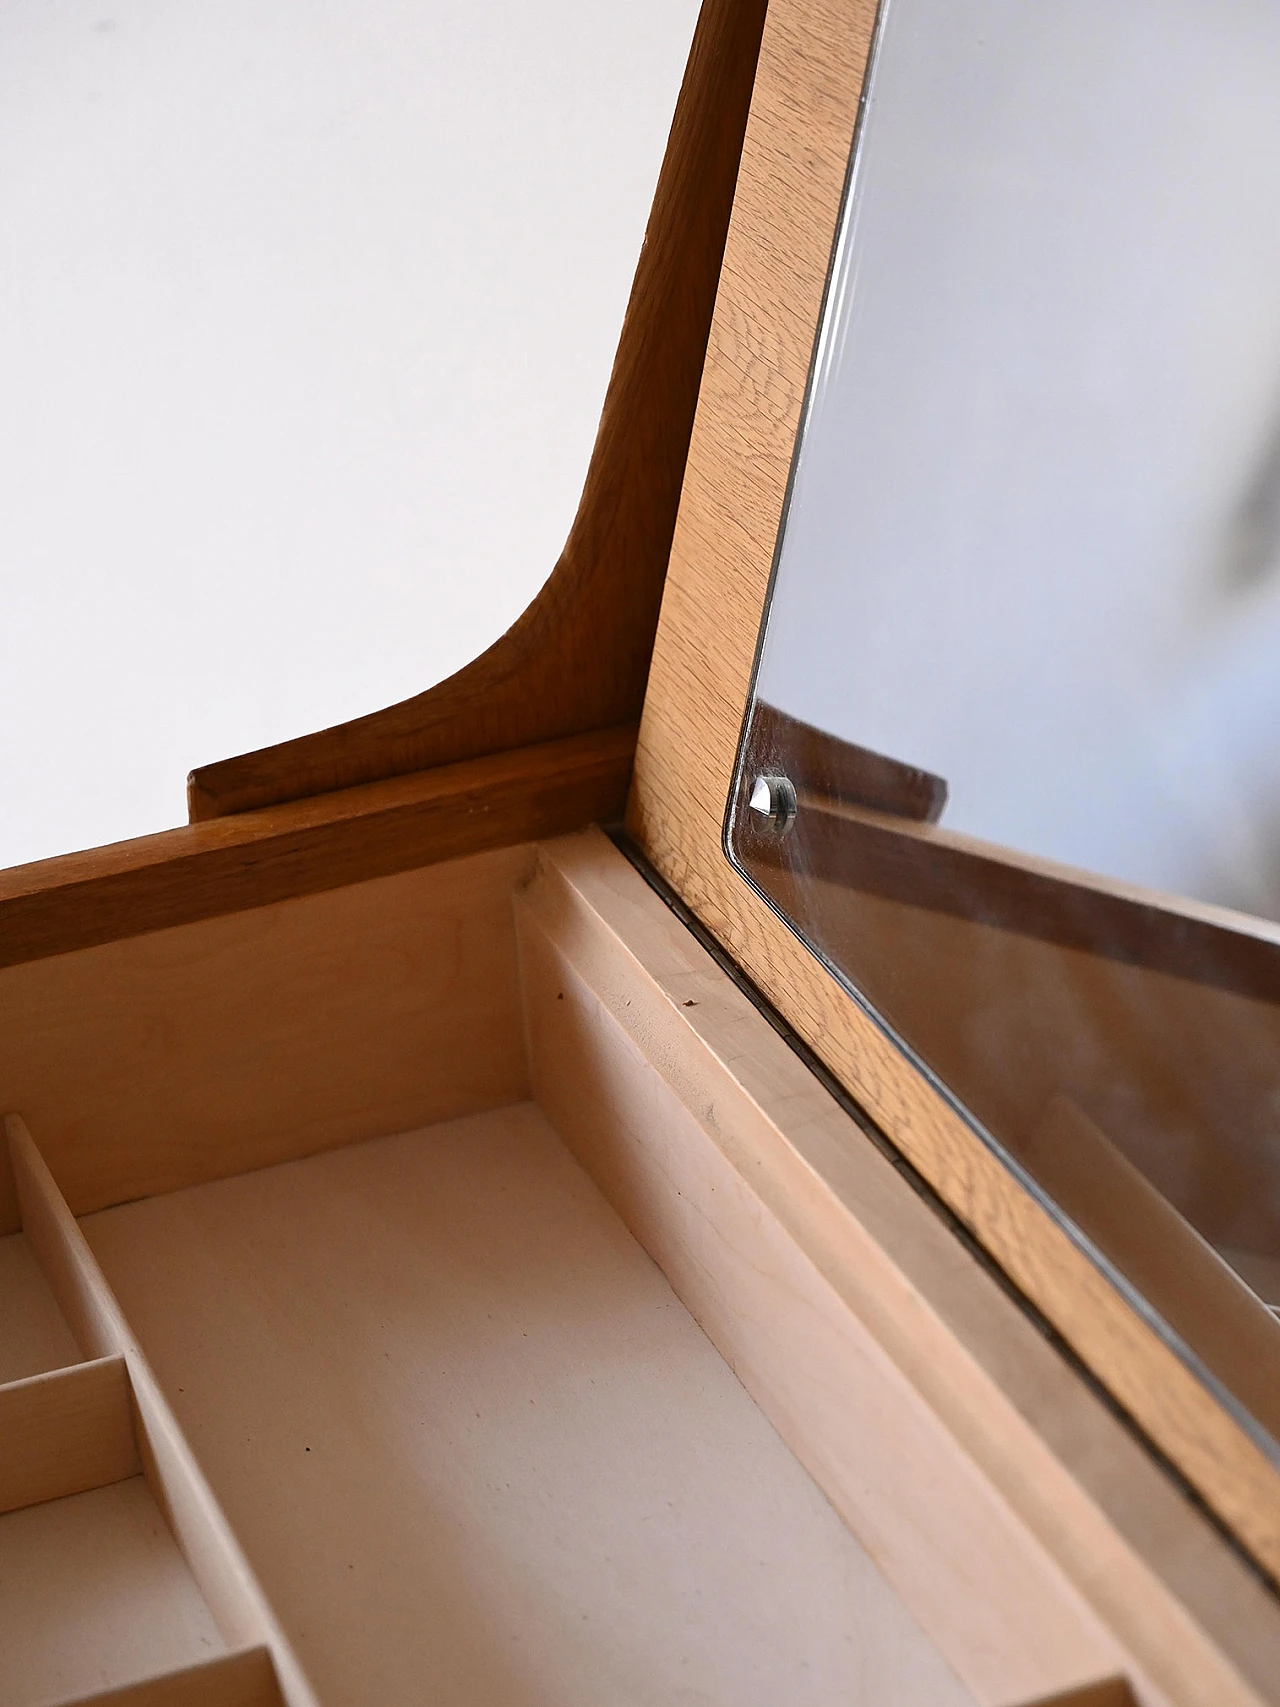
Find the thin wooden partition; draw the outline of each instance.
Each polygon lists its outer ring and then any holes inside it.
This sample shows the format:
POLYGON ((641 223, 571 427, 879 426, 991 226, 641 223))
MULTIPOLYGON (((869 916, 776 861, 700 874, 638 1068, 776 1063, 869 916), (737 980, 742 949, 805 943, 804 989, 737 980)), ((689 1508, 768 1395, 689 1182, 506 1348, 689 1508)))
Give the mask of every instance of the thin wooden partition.
MULTIPOLYGON (((87 1361, 0 1387, 0 1508, 23 1516, 77 1496, 94 1507, 83 1548, 89 1573, 100 1577, 102 1559, 128 1523, 156 1538, 151 1504, 161 1513, 183 1564, 175 1573, 164 1536, 151 1550, 164 1555, 185 1602, 180 1611, 197 1650, 223 1645, 226 1651, 178 1665, 167 1663, 163 1607, 140 1605, 127 1638, 130 1652, 116 1659, 136 1674, 121 1686, 62 1700, 115 1702, 132 1707, 318 1707, 315 1698, 87 1244, 22 1119, 9 1115, 5 1130, 24 1234, 87 1361), (105 1512, 102 1494, 116 1487, 126 1490, 105 1512)), ((54 1601, 65 1590, 67 1573, 58 1560, 42 1582, 40 1565, 23 1573, 37 1619, 60 1647, 54 1601)), ((50 1661, 48 1645, 33 1657, 25 1684, 11 1650, 7 1689, 30 1688, 29 1707, 42 1707, 43 1665, 50 1661)), ((87 1513, 82 1503, 72 1527, 87 1513)))

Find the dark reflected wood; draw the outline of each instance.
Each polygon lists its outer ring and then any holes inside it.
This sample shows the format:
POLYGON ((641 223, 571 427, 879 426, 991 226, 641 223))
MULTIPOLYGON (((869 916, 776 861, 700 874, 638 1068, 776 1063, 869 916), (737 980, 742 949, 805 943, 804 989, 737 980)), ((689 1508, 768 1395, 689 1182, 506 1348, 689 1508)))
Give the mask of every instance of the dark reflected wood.
POLYGON ((812 798, 805 803, 790 834, 782 841, 754 833, 749 814, 740 814, 743 854, 768 869, 782 864, 795 873, 1147 968, 1266 1001, 1280 1001, 1280 930, 1222 910, 1136 890, 940 830, 923 828, 812 798))
POLYGON ((943 813, 948 793, 947 781, 933 773, 836 737, 761 700, 752 707, 747 764, 754 772, 777 770, 788 776, 796 788, 838 803, 851 804, 926 823, 936 823, 943 813))
POLYGON ((1276 1108, 1280 1108, 1280 1009, 1275 971, 1280 951, 1273 937, 1230 929, 1232 915, 1123 894, 1075 874, 1003 856, 946 831, 865 813, 826 811, 808 798, 791 833, 781 841, 758 834, 741 812, 735 850, 756 884, 1015 1157, 1060 1093, 1069 1096, 1188 1221, 1216 1246, 1280 1256, 1280 1162, 1275 1143, 1276 1108))
POLYGON ((1195 1350, 1226 1388, 1273 1437, 1280 1440, 1280 1324, 1262 1301, 1149 1182, 1102 1129, 1065 1096, 1057 1096, 1032 1134, 1018 1145, 1017 1158, 1031 1176, 1176 1333, 1195 1350))
MULTIPOLYGON (((509 631, 477 659, 442 683, 397 705, 317 733, 195 769, 188 781, 189 816, 195 822, 639 719, 738 168, 766 7, 765 0, 705 0, 688 62, 580 505, 563 554, 538 597, 509 631)), ((423 565, 424 576, 450 574, 449 564, 423 565)))

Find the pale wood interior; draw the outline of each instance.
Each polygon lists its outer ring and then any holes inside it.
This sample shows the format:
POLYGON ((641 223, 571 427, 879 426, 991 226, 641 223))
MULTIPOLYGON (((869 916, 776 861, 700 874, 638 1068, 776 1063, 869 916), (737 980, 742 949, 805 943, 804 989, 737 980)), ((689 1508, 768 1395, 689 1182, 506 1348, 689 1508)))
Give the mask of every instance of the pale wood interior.
POLYGON ((428 1675, 433 1699, 461 1703, 856 1702, 948 1706, 972 1701, 535 1105, 524 1104, 109 1210, 85 1219, 85 1232, 323 1701, 416 1703, 428 1675))
MULTIPOLYGON (((63 957, 10 982, 4 1069, 43 1117, 9 1122, 12 1202, 26 1229, 0 1242, 0 1459, 10 1453, 14 1537, 40 1536, 58 1509, 148 1500, 224 1661, 200 1668, 180 1596, 172 1630, 124 1643, 140 1680, 120 1702, 198 1707, 669 1701, 1016 1706, 1126 1677, 1140 1707, 1260 1702, 1280 1668, 1280 1630, 1263 1589, 1207 1535, 1140 1451, 1049 1356, 1004 1300, 959 1248, 615 851, 596 832, 546 850, 518 849, 63 957), (993 1311, 1005 1325, 990 1371, 959 1342, 993 1311)), ((59 1597, 79 1593, 74 1545, 65 1571, 28 1571, 55 1657, 79 1645, 59 1597)), ((148 1629, 171 1622, 155 1606, 127 1572, 119 1590, 148 1629)), ((103 1662, 83 1693, 128 1681, 103 1662)), ((0 1640, 0 1699, 11 1663, 0 1640)))
POLYGON ((6 1707, 39 1707, 118 1686, 225 1652, 225 1643, 142 1476, 0 1515, 0 1670, 6 1707))
POLYGON ((24 1233, 19 1232, 0 1237, 0 1383, 13 1382, 77 1363, 81 1353, 24 1233))

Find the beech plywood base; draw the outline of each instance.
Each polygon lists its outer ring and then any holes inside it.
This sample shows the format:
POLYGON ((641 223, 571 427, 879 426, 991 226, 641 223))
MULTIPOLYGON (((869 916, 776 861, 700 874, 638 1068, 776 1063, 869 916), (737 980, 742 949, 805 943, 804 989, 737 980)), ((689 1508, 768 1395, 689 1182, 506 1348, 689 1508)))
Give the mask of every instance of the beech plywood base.
POLYGON ((1280 1695, 1280 1606, 975 1260, 605 838, 593 830, 101 946, 0 972, 2 1068, 26 1105, 7 1120, 11 1233, 0 1250, 0 1581, 21 1583, 0 1642, 0 1700, 29 1707, 94 1700, 134 1707, 390 1707, 396 1704, 807 1703, 844 1707, 1025 1707, 1035 1700, 1255 1707, 1280 1695))

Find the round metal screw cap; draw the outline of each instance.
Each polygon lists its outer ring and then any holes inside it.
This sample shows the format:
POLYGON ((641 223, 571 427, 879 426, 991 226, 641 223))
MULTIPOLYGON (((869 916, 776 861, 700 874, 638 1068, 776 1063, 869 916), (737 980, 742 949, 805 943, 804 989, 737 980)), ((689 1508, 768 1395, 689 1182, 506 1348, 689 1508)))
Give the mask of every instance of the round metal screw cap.
POLYGON ((795 789, 789 778, 780 774, 761 774, 756 776, 752 785, 748 803, 751 811, 758 819, 757 827, 777 836, 785 835, 793 825, 797 812, 797 799, 795 789))

